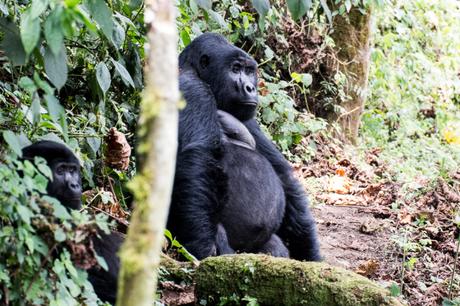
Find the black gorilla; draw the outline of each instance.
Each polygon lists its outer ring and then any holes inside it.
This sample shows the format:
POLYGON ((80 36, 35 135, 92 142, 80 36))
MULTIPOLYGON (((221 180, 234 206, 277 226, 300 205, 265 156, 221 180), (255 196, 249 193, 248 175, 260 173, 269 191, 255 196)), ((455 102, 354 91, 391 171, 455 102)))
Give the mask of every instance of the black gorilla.
MULTIPOLYGON (((81 201, 82 191, 81 182, 80 163, 71 150, 64 145, 56 142, 48 141, 39 141, 23 149, 23 159, 29 160, 33 160, 35 156, 39 156, 45 159, 53 174, 53 180, 48 183, 47 190, 48 194, 56 198, 65 206, 71 209, 81 209, 81 201)), ((123 241, 121 234, 114 232, 107 234, 99 232, 99 237, 93 237, 93 243, 96 253, 104 258, 110 270, 106 271, 98 267, 94 267, 88 270, 88 278, 94 288, 95 292, 101 300, 114 304, 116 299, 117 289, 117 280, 120 262, 117 253, 123 241)))
POLYGON ((188 105, 180 112, 179 129, 179 142, 175 181, 169 218, 168 227, 192 254, 200 259, 208 256, 239 252, 269 253, 275 256, 290 257, 301 260, 320 260, 315 224, 308 207, 308 200, 299 183, 294 177, 290 165, 272 143, 262 132, 254 118, 258 102, 257 85, 257 64, 250 56, 240 49, 228 43, 225 38, 217 34, 208 33, 196 38, 179 56, 180 76, 180 88, 188 105))

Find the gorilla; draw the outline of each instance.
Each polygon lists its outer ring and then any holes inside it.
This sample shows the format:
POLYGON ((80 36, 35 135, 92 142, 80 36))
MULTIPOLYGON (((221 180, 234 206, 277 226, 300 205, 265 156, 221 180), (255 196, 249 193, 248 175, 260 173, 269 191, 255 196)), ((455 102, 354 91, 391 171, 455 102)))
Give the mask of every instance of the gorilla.
MULTIPOLYGON (((47 190, 48 194, 59 200, 61 204, 71 209, 81 210, 82 185, 81 181, 80 164, 73 152, 64 145, 53 141, 40 141, 22 149, 23 159, 33 161, 35 156, 43 157, 46 161, 52 172, 53 180, 48 183, 47 190)), ((106 234, 99 230, 98 237, 93 237, 93 243, 96 253, 104 258, 108 266, 108 272, 98 267, 93 267, 88 270, 88 278, 92 285, 98 297, 103 301, 115 304, 117 292, 117 281, 120 263, 117 253, 123 241, 123 237, 120 233, 114 232, 106 234)))
POLYGON ((308 208, 308 199, 300 184, 294 176, 290 165, 271 141, 264 135, 255 119, 258 102, 257 83, 257 63, 245 52, 229 43, 225 38, 218 34, 206 33, 193 40, 179 56, 180 80, 180 89, 186 101, 186 107, 179 113, 179 141, 174 185, 167 227, 186 248, 199 259, 210 256, 243 252, 262 253, 302 260, 317 261, 321 259, 314 220, 308 208))

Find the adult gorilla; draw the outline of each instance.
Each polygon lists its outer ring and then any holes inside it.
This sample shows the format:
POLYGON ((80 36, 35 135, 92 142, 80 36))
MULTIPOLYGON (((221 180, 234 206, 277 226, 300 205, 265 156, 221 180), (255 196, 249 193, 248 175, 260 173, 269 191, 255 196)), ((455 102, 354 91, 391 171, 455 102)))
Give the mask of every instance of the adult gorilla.
POLYGON ((301 260, 320 260, 315 224, 308 207, 308 200, 299 183, 294 177, 290 165, 272 143, 262 132, 254 118, 258 102, 257 85, 257 63, 241 49, 229 44, 221 35, 209 33, 197 37, 179 56, 180 78, 180 88, 188 105, 180 112, 179 131, 179 145, 174 189, 168 227, 192 254, 201 259, 208 256, 239 252, 267 253, 277 256, 290 257, 301 260), (235 117, 218 114, 219 109, 235 117))
MULTIPOLYGON (((52 172, 53 180, 48 183, 47 190, 48 194, 56 198, 65 206, 71 209, 81 209, 81 201, 82 191, 81 182, 80 163, 73 153, 65 145, 51 141, 39 141, 23 149, 23 159, 34 161, 33 160, 35 156, 43 157, 46 161, 52 172)), ((107 234, 99 232, 99 237, 93 237, 93 243, 96 253, 104 258, 108 266, 108 271, 95 267, 88 270, 88 278, 92 285, 98 297, 103 301, 115 304, 117 292, 117 278, 120 264, 118 256, 116 255, 123 241, 121 234, 114 232, 107 234)))

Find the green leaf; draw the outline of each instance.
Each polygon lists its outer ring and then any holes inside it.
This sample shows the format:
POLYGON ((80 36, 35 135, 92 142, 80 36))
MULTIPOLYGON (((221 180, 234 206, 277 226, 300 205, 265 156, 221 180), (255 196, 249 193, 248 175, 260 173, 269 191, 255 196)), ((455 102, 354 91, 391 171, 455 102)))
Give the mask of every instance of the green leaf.
POLYGON ((125 38, 125 31, 123 27, 117 22, 115 20, 114 25, 114 27, 112 35, 112 40, 111 40, 114 46, 118 49, 120 49, 123 45, 125 38))
POLYGON ((210 10, 212 7, 212 0, 195 0, 195 1, 198 5, 199 6, 204 9, 206 10, 210 10))
POLYGON ((312 4, 311 0, 287 0, 287 4, 293 20, 296 21, 298 20, 305 15, 306 12, 310 9, 312 4))
POLYGON ((34 163, 39 171, 46 177, 51 180, 53 179, 52 171, 51 170, 48 165, 46 161, 43 157, 37 156, 34 159, 34 163))
POLYGON ((30 54, 34 49, 39 41, 40 35, 40 22, 39 18, 32 18, 30 9, 29 9, 23 13, 21 17, 20 28, 21 40, 25 50, 26 54, 30 54))
POLYGON ((268 0, 252 0, 252 3, 254 7, 260 16, 262 17, 266 16, 270 8, 270 4, 268 0))
POLYGON ((34 125, 38 124, 40 121, 40 117, 41 109, 40 100, 38 94, 34 94, 33 97, 32 103, 30 109, 32 113, 32 120, 34 125))
POLYGON ((109 70, 104 62, 101 62, 96 65, 96 78, 101 89, 104 94, 106 93, 110 86, 111 82, 111 76, 109 70))
POLYGON ((64 113, 64 109, 60 104, 58 100, 52 95, 45 95, 45 99, 47 103, 47 106, 48 112, 55 123, 59 123, 60 116, 61 117, 64 113))
POLYGON ((31 95, 37 90, 37 88, 33 80, 28 77, 24 76, 22 77, 21 77, 18 84, 19 84, 19 86, 25 90, 31 95))
POLYGON ((189 34, 186 30, 182 30, 180 33, 180 36, 182 41, 184 45, 184 47, 188 45, 189 43, 190 45, 191 39, 189 34))
POLYGON ((66 235, 62 228, 60 227, 59 227, 55 230, 54 235, 54 237, 57 242, 62 242, 66 240, 66 235))
POLYGON ((85 4, 88 8, 93 18, 99 26, 106 37, 110 41, 112 40, 112 36, 114 25, 112 17, 112 14, 110 9, 104 0, 85 0, 85 4))
POLYGON ((132 79, 131 76, 124 66, 120 62, 116 61, 112 58, 111 60, 114 65, 116 70, 120 75, 123 81, 133 87, 135 87, 132 79))
POLYGON ((62 6, 58 5, 48 16, 45 22, 44 31, 45 37, 49 47, 55 56, 58 56, 62 48, 64 35, 62 30, 61 21, 62 16, 63 8, 62 6))
POLYGON ((20 157, 22 157, 22 148, 21 146, 19 137, 11 131, 7 130, 8 131, 3 131, 3 137, 6 142, 12 151, 18 155, 20 157))
MULTIPOLYGON (((94 155, 96 155, 100 147, 101 143, 101 139, 97 137, 86 137, 86 141, 88 144, 94 155)), ((94 134, 96 133, 94 129, 89 127, 84 131, 89 134, 94 134)))
POLYGON ((12 61, 14 65, 24 65, 26 61, 26 54, 21 40, 20 31, 16 24, 10 21, 5 18, 0 17, 0 26, 1 30, 4 34, 3 40, 0 45, 0 49, 4 50, 7 57, 12 61))
POLYGON ((100 267, 104 269, 106 271, 108 271, 108 266, 105 260, 102 256, 97 256, 99 255, 95 254, 95 257, 100 267))
POLYGON ((390 287, 389 289, 390 291, 390 295, 394 297, 400 296, 401 295, 401 291, 399 286, 395 283, 393 282, 390 287))
POLYGON ((50 48, 46 48, 44 57, 45 63, 45 70, 47 75, 51 82, 58 90, 63 87, 67 80, 68 73, 66 51, 65 47, 62 43, 60 50, 57 55, 53 54, 50 48))
POLYGON ((321 5, 328 19, 329 23, 333 24, 332 23, 332 14, 326 2, 326 0, 320 0, 321 5))
POLYGON ((49 0, 34 0, 32 1, 31 10, 31 16, 29 16, 33 19, 37 18, 45 11, 48 6, 49 2, 49 0))
POLYGON ((66 7, 71 8, 73 8, 77 6, 80 2, 80 0, 65 0, 65 3, 66 7))
POLYGON ((66 207, 61 204, 57 199, 45 195, 43 198, 46 202, 48 202, 53 205, 53 215, 58 218, 62 220, 67 220, 72 219, 72 217, 69 213, 66 207))
POLYGON ((211 10, 208 12, 212 19, 217 22, 220 26, 221 28, 226 29, 228 28, 228 25, 224 18, 218 13, 214 11, 211 10))
POLYGON ((27 207, 23 205, 17 205, 16 208, 17 212, 22 220, 23 221, 28 224, 30 224, 30 220, 34 215, 32 211, 27 207))

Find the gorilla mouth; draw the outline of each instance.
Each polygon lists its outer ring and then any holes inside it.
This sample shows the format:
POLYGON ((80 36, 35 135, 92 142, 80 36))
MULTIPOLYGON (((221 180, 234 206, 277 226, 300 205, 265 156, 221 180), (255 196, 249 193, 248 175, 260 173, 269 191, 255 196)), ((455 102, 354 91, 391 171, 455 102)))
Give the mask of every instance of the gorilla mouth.
POLYGON ((239 102, 243 105, 252 106, 257 106, 258 102, 257 100, 245 100, 247 101, 243 101, 239 102))

